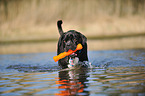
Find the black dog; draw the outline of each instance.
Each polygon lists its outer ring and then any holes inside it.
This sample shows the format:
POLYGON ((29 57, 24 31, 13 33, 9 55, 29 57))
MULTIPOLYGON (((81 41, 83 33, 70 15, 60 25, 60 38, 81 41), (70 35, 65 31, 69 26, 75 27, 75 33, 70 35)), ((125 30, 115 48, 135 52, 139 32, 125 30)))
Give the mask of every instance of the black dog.
POLYGON ((60 67, 61 66, 63 68, 68 68, 69 60, 71 58, 77 57, 80 59, 78 60, 82 62, 84 61, 88 61, 87 50, 87 45, 86 41, 87 43, 87 38, 85 36, 78 32, 74 30, 69 30, 69 31, 64 33, 61 26, 62 22, 62 20, 59 20, 57 23, 58 28, 60 35, 59 41, 58 42, 57 55, 63 52, 65 52, 69 50, 69 49, 74 50, 76 49, 78 43, 79 45, 79 43, 82 44, 83 48, 83 49, 77 51, 69 56, 65 57, 66 58, 60 59, 58 62, 60 67))

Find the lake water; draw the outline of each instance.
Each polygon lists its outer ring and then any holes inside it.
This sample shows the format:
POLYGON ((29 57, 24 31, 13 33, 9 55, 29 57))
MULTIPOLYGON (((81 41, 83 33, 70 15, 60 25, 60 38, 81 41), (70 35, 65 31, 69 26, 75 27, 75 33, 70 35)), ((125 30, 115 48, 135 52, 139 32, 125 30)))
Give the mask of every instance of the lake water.
POLYGON ((57 54, 55 52, 43 53, 24 54, 8 55, 0 55, 0 96, 17 96, 21 95, 28 96, 26 95, 33 96, 44 96, 65 95, 63 96, 72 95, 85 96, 83 95, 96 96, 96 95, 101 96, 145 96, 145 50, 142 49, 138 50, 121 50, 99 51, 89 51, 88 53, 90 61, 95 68, 89 69, 84 69, 64 71, 60 71, 58 66, 56 61, 55 63, 52 58, 57 54))

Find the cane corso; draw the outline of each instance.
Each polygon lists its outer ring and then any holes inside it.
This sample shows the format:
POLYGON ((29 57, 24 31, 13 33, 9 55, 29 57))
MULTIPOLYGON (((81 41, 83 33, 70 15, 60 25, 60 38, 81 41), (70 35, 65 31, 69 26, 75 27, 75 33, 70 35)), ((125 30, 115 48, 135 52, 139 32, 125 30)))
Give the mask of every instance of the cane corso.
POLYGON ((63 32, 62 26, 61 26, 63 22, 61 21, 63 20, 59 20, 58 22, 57 20, 57 25, 60 36, 58 43, 57 51, 57 55, 63 52, 67 52, 69 49, 74 50, 75 50, 77 46, 79 43, 82 44, 83 48, 80 50, 76 51, 76 52, 71 54, 70 56, 66 56, 65 58, 59 60, 58 63, 59 65, 62 69, 67 68, 68 68, 69 60, 70 58, 74 58, 77 57, 79 61, 83 62, 84 61, 88 61, 87 50, 87 38, 82 34, 81 33, 74 30, 70 30, 66 32, 63 32))

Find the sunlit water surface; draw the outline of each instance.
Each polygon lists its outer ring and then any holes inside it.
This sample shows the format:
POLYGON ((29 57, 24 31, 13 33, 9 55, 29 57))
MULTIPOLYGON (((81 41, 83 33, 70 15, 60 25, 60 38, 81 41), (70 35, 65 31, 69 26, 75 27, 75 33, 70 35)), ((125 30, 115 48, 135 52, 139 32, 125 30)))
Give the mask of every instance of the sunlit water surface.
POLYGON ((90 62, 91 62, 94 67, 95 68, 89 69, 84 69, 64 71, 60 71, 60 69, 57 64, 52 59, 56 54, 55 52, 47 53, 28 54, 6 55, 0 55, 0 94, 1 96, 5 96, 14 95, 14 96, 21 95, 31 95, 42 96, 51 95, 49 96, 58 95, 65 95, 63 96, 72 95, 81 95, 81 96, 85 95, 96 96, 96 95, 103 96, 114 96, 118 95, 123 96, 133 95, 145 96, 145 50, 114 50, 110 51, 89 51, 88 53, 90 62))

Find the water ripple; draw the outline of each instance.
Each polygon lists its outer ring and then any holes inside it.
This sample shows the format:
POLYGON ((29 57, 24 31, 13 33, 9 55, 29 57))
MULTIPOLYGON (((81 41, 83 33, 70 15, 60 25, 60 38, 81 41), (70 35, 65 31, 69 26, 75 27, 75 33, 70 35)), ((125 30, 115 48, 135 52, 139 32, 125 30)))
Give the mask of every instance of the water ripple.
POLYGON ((19 55, 0 55, 0 58, 2 58, 0 62, 0 94, 1 96, 5 96, 14 95, 14 96, 21 95, 27 96, 32 95, 36 96, 43 95, 48 95, 52 96, 56 95, 60 96, 61 95, 67 96, 68 95, 108 95, 106 96, 119 95, 123 96, 126 95, 135 95, 144 96, 145 94, 145 90, 144 92, 145 86, 145 51, 139 50, 125 50, 121 51, 117 50, 119 51, 90 51, 89 54, 89 59, 92 64, 95 68, 89 69, 70 70, 64 71, 59 71, 59 66, 58 68, 57 63, 51 63, 53 62, 50 58, 56 55, 54 54, 56 53, 27 54, 19 55))

